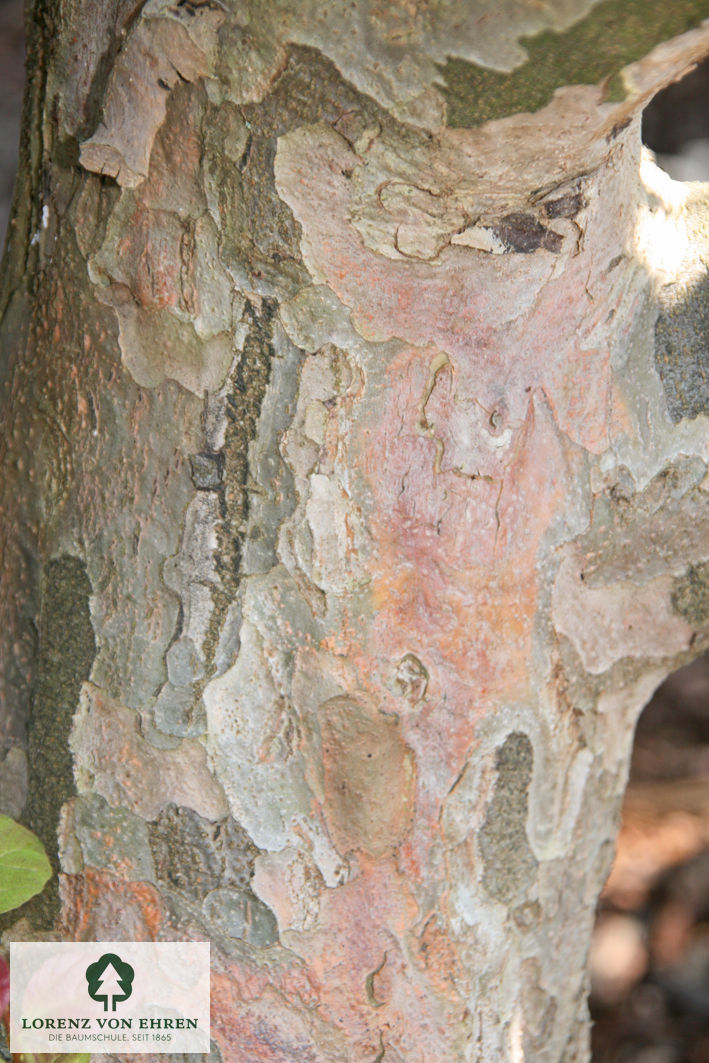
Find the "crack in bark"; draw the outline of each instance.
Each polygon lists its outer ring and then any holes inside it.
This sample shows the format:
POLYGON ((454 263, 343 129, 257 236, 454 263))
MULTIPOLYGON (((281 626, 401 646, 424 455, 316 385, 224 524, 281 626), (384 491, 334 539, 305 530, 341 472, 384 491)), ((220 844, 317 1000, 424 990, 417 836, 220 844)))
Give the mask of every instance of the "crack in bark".
POLYGON ((385 951, 383 958, 377 967, 367 975, 365 982, 365 988, 368 1001, 372 1007, 377 1008, 384 1006, 387 1001, 381 1001, 376 999, 374 984, 375 977, 382 971, 387 962, 388 952, 385 951))
POLYGON ((276 299, 263 299, 259 308, 248 304, 246 312, 250 320, 250 327, 244 342, 242 355, 234 372, 232 388, 226 399, 227 424, 224 445, 221 451, 223 467, 222 482, 218 490, 221 518, 217 530, 217 547, 215 565, 220 585, 212 587, 214 607, 202 648, 205 661, 205 678, 196 685, 198 699, 215 669, 215 655, 221 631, 229 606, 237 597, 240 581, 240 569, 249 511, 250 480, 249 471, 249 445, 256 436, 261 408, 271 374, 271 362, 274 356, 273 343, 273 330, 277 307, 276 299))
POLYGON ((452 365, 448 356, 445 352, 438 354, 431 362, 428 379, 418 406, 418 412, 417 427, 421 433, 434 441, 436 449, 433 465, 434 474, 440 474, 444 450, 443 440, 435 435, 435 426, 427 420, 426 407, 436 385, 438 374, 447 366, 452 365))

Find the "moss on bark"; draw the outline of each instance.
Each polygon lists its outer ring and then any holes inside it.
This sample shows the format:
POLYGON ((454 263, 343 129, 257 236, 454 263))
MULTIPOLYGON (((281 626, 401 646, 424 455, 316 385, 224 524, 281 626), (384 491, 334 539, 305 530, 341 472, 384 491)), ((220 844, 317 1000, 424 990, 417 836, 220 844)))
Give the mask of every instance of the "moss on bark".
MULTIPOLYGON (((28 734, 29 796, 24 818, 44 844, 56 873, 59 869, 57 847, 57 829, 62 806, 75 792, 72 761, 69 740, 73 717, 78 705, 82 682, 88 679, 95 654, 95 643, 89 608, 91 589, 84 562, 75 557, 64 556, 47 563, 44 575, 35 684, 31 701, 28 734)), ((59 905, 55 878, 37 899, 32 914, 42 922, 51 923, 59 905)))
POLYGON ((625 93, 620 73, 623 67, 648 54, 655 45, 698 26, 709 14, 709 0, 686 0, 670 4, 662 0, 602 0, 587 16, 562 34, 549 30, 521 41, 528 53, 528 61, 510 73, 494 71, 453 56, 439 67, 443 80, 442 91, 448 103, 448 126, 470 128, 491 120, 522 112, 536 112, 549 103, 556 89, 569 85, 604 83, 608 101, 623 101, 625 93))

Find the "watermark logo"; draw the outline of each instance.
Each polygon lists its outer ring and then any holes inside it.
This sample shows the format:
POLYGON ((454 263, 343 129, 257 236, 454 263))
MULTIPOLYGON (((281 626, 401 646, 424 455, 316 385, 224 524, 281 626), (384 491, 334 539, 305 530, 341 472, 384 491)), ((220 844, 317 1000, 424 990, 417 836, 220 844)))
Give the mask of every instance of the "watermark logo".
POLYGON ((135 972, 132 966, 124 961, 114 953, 105 953, 94 963, 89 965, 86 970, 86 976, 89 996, 96 1001, 103 1001, 104 1011, 116 1011, 116 1002, 121 1002, 129 999, 132 993, 132 985, 135 972))
POLYGON ((138 1053, 205 1054, 210 1052, 210 947, 208 942, 11 942, 10 947, 10 1049, 12 1053, 110 1054, 118 1058, 138 1053))

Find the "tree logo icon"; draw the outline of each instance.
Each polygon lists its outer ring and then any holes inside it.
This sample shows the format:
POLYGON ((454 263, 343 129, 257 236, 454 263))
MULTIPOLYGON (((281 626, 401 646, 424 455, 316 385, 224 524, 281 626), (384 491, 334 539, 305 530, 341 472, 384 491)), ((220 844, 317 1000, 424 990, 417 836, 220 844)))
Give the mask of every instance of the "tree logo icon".
POLYGON ((132 966, 113 953, 105 953, 97 961, 89 965, 85 973, 88 985, 88 992, 91 998, 97 1001, 103 1001, 105 1011, 110 1010, 115 1011, 117 1002, 125 1001, 131 996, 134 971, 132 966))

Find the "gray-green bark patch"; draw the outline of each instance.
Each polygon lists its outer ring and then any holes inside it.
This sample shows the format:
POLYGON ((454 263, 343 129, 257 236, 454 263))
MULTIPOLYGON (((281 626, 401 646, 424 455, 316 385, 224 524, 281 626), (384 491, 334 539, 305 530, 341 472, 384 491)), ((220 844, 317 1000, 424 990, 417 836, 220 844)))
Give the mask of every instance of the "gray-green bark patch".
POLYGON ((600 587, 632 578, 639 584, 669 571, 678 571, 693 558, 701 559, 709 525, 705 493, 700 486, 706 474, 706 465, 698 456, 678 455, 637 494, 632 479, 622 466, 616 470, 616 482, 606 492, 595 497, 591 524, 578 543, 579 553, 584 555, 583 580, 588 587, 600 587))
POLYGON ((257 948, 266 947, 278 941, 277 921, 272 911, 250 891, 230 888, 220 888, 215 890, 206 897, 202 907, 203 914, 217 933, 236 940, 241 940, 257 948))
POLYGON ((547 30, 531 38, 521 39, 530 58, 510 74, 493 71, 462 59, 451 57, 439 67, 444 80, 442 91, 448 106, 448 126, 470 128, 490 120, 522 112, 534 113, 549 103, 555 90, 566 85, 606 83, 606 100, 621 101, 625 95, 620 74, 622 68, 648 54, 655 45, 697 26, 709 15, 709 0, 679 0, 670 4, 665 0, 603 0, 583 19, 563 33, 547 30))
POLYGON ((89 794, 76 799, 73 808, 73 830, 80 847, 84 865, 107 869, 118 877, 138 881, 155 881, 155 871, 149 846, 148 827, 144 820, 124 808, 113 808, 99 794, 89 794))
MULTIPOLYGON (((57 829, 62 806, 75 792, 69 736, 82 685, 89 677, 96 649, 89 607, 91 588, 84 562, 75 557, 64 556, 47 563, 44 572, 36 677, 31 703, 28 733, 29 797, 25 815, 28 823, 44 844, 54 868, 58 870, 57 829)), ((47 901, 37 913, 41 919, 51 920, 56 912, 57 894, 55 884, 41 896, 47 901)))
POLYGON ((242 827, 230 816, 213 824, 190 809, 173 805, 166 808, 148 828, 157 877, 160 881, 200 901, 216 888, 233 887, 243 889, 247 888, 253 875, 254 861, 259 851, 242 827))
POLYGON ((478 840, 484 862, 483 885, 489 894, 507 905, 519 900, 524 894, 537 866, 527 835, 528 794, 531 781, 533 761, 533 749, 529 738, 521 732, 511 733, 497 752, 496 766, 497 774, 494 793, 478 840))
POLYGON ((192 482, 197 490, 219 490, 223 482, 224 456, 219 452, 204 451, 190 456, 191 474, 192 482))
POLYGON ((709 619, 709 561, 695 565, 690 565, 684 575, 677 580, 672 595, 672 603, 674 610, 691 624, 698 627, 709 619))
POLYGON ((193 906, 197 902, 210 935, 244 941, 255 947, 267 947, 278 939, 277 924, 274 914, 250 889, 255 860, 259 851, 245 830, 230 816, 215 823, 206 820, 190 809, 172 805, 165 809, 154 823, 147 825, 155 867, 155 878, 179 905, 193 906))
POLYGON ((655 363, 663 385, 669 414, 674 424, 685 418, 693 418, 702 413, 709 414, 709 277, 705 273, 699 281, 687 288, 670 285, 660 292, 660 310, 655 329, 655 363))
POLYGON ((280 450, 281 442, 292 423, 301 377, 300 371, 304 356, 303 352, 291 344, 277 321, 273 336, 274 358, 271 364, 271 374, 260 412, 258 431, 250 450, 250 475, 253 481, 249 506, 249 518, 242 550, 241 569, 244 576, 269 572, 278 564, 277 553, 278 540, 284 522, 294 511, 296 502, 293 472, 284 460, 280 450))

